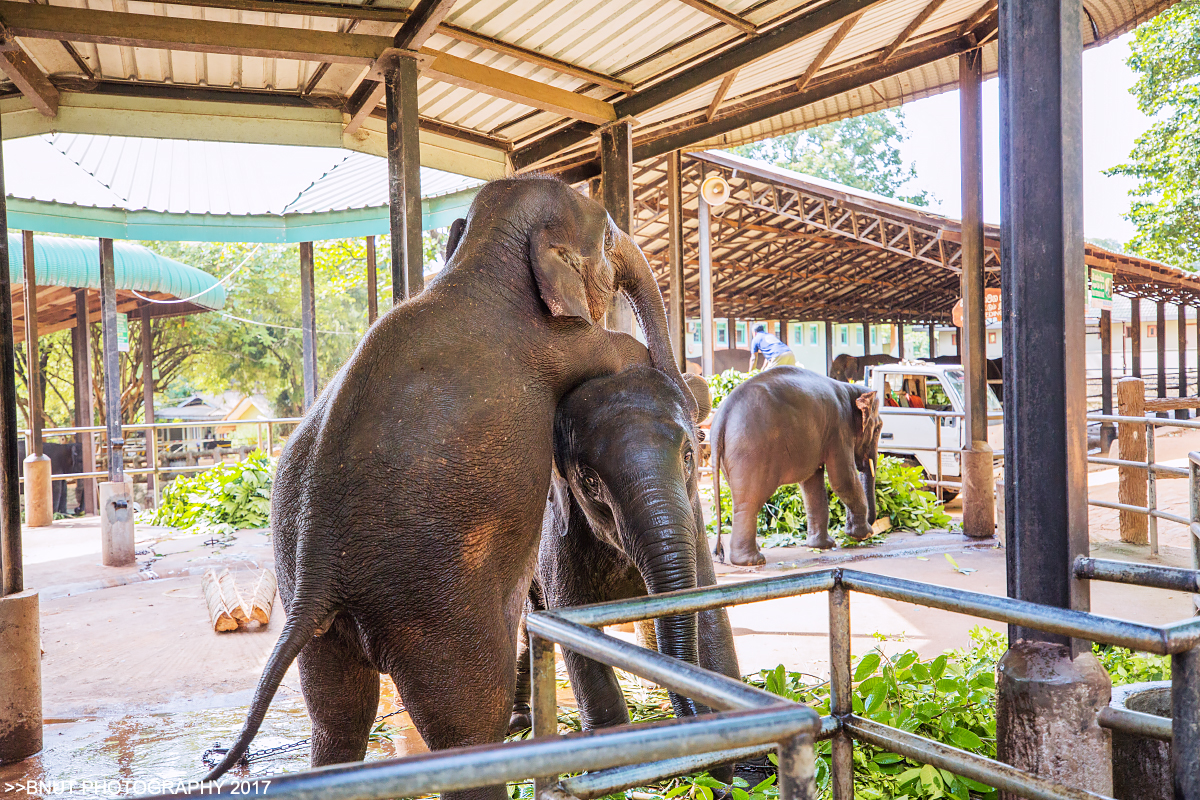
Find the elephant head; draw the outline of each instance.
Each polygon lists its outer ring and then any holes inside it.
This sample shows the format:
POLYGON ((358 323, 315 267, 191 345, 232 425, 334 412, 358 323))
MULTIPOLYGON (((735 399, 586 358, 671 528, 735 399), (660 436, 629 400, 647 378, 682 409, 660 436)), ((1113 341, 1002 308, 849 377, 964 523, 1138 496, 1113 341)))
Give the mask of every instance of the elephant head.
POLYGON ((451 227, 447 244, 446 263, 465 253, 492 248, 523 249, 544 308, 553 317, 578 319, 591 324, 601 324, 615 291, 624 291, 642 328, 653 366, 670 376, 682 391, 694 416, 695 405, 672 354, 663 299, 650 266, 632 237, 620 230, 601 204, 585 197, 557 179, 543 176, 525 176, 490 182, 479 193, 466 220, 457 220, 451 227))
POLYGON ((844 353, 839 355, 832 361, 829 372, 829 377, 842 382, 849 382, 860 379, 861 375, 857 357, 844 353))
MULTIPOLYGON (((878 462, 878 444, 882 427, 882 420, 880 414, 880 398, 875 390, 864 390, 855 398, 854 455, 856 468, 859 472, 866 496, 868 515, 867 523, 872 526, 876 520, 876 498, 875 487, 878 462)), ((848 527, 850 534, 856 538, 865 538, 871 534, 858 535, 848 527)))
MULTIPOLYGON (((625 554, 640 573, 649 595, 697 587, 698 557, 706 555, 697 489, 697 443, 685 394, 658 370, 640 367, 585 383, 561 400, 555 419, 555 467, 566 490, 553 493, 554 512, 561 520, 584 518, 593 535, 625 554)), ((655 630, 659 652, 698 664, 697 618, 695 614, 656 619, 655 630)), ((672 704, 678 717, 705 710, 692 701, 672 694, 672 704)), ((700 378, 692 388, 704 415, 708 415, 708 389, 700 378)))

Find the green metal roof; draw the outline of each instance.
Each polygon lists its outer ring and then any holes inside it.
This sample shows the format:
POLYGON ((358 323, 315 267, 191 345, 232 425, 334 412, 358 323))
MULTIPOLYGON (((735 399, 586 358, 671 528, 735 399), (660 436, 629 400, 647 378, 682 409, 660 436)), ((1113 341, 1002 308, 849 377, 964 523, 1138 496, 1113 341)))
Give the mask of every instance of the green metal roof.
MULTIPOLYGON (((210 309, 224 308, 226 297, 225 288, 212 276, 198 269, 158 254, 140 245, 116 240, 114 247, 114 270, 117 289, 144 292, 162 292, 210 309)), ((37 285, 100 289, 99 249, 96 240, 38 235, 34 237, 34 244, 37 285)), ((9 264, 11 280, 16 284, 24 281, 24 255, 21 233, 9 233, 9 264)))

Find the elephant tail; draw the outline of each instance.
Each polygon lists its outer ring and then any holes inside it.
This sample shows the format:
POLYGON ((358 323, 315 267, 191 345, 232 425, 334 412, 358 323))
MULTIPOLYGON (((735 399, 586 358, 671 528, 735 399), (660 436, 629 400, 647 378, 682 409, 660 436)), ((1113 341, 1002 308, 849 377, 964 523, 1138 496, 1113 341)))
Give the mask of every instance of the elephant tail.
POLYGON ((303 648, 315 636, 327 632, 336 613, 332 592, 305 585, 303 577, 314 578, 311 574, 302 577, 296 588, 295 599, 288 614, 286 623, 256 687, 246 720, 238 738, 225 754, 223 760, 204 777, 204 782, 216 780, 242 759, 259 729, 271 702, 284 676, 303 648))
POLYGON ((723 526, 723 517, 721 505, 721 495, 720 466, 723 447, 723 427, 722 420, 718 416, 710 427, 710 433, 712 437, 711 448, 711 458, 713 474, 714 504, 714 518, 716 523, 717 543, 719 548, 723 526))

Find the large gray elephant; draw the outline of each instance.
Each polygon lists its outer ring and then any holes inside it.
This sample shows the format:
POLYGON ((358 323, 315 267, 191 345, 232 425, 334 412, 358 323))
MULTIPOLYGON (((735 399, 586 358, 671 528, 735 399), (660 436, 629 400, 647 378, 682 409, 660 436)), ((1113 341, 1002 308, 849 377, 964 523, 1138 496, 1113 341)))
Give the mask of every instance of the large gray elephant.
MULTIPOLYGON (((696 440, 684 396, 662 373, 644 367, 587 382, 562 399, 555 420, 555 471, 546 510, 530 606, 537 610, 561 608, 716 584, 697 488, 696 440)), ((723 608, 695 614, 654 620, 654 637, 659 651, 740 680, 730 621, 723 608)), ((612 668, 567 651, 564 657, 585 730, 629 722, 628 710, 612 668)), ((522 627, 517 694, 509 730, 518 730, 529 726, 529 674, 528 643, 522 627)), ((708 386, 697 377, 692 386, 702 415, 708 416, 708 386)), ((705 710, 688 699, 670 696, 677 717, 705 710)))
MULTIPOLYGON (((757 566, 766 562, 756 543, 757 517, 763 505, 781 485, 800 483, 809 527, 806 545, 823 549, 835 546, 828 532, 829 507, 824 474, 848 510, 847 534, 860 540, 870 537, 875 519, 875 474, 881 425, 878 393, 862 386, 840 382, 799 367, 785 366, 762 372, 736 387, 721 403, 711 426, 714 496, 720 498, 720 470, 724 468, 734 507, 729 559, 734 565, 757 566)), ((714 554, 725 560, 719 525, 714 554)))
MULTIPOLYGON (((380 673, 390 674, 420 734, 431 749, 497 742, 505 736, 513 702, 517 628, 527 596, 551 472, 554 411, 563 395, 585 381, 650 361, 679 385, 690 408, 694 403, 673 360, 662 299, 649 266, 634 242, 617 228, 602 206, 553 178, 527 177, 492 181, 474 199, 465 226, 458 226, 447 265, 422 293, 393 309, 374 325, 295 431, 278 463, 271 515, 279 588, 289 618, 259 681, 243 731, 210 779, 230 768, 245 753, 289 664, 298 657, 302 691, 313 723, 312 764, 317 766, 363 759, 378 703, 380 673), (627 293, 647 338, 649 354, 634 338, 604 330, 599 322, 617 288, 627 293)), ((454 795, 504 800, 503 785, 454 795)))
POLYGON ((848 382, 855 382, 863 380, 867 367, 900 362, 900 358, 885 354, 877 354, 861 356, 855 356, 843 353, 839 355, 833 360, 829 372, 829 377, 839 381, 848 382))

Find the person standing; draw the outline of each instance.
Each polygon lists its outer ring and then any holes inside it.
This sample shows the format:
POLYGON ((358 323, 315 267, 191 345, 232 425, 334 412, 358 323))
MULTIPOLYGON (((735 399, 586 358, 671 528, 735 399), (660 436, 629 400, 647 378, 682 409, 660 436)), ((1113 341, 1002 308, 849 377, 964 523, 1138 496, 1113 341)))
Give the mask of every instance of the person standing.
POLYGON ((756 369, 760 358, 765 362, 764 370, 783 365, 796 365, 795 355, 789 346, 776 337, 766 332, 765 324, 759 324, 755 326, 755 333, 751 345, 751 369, 756 369))

